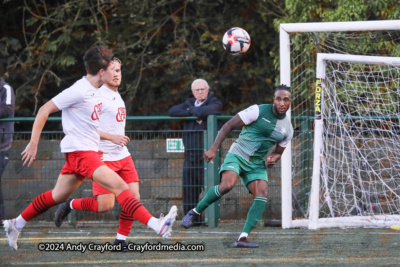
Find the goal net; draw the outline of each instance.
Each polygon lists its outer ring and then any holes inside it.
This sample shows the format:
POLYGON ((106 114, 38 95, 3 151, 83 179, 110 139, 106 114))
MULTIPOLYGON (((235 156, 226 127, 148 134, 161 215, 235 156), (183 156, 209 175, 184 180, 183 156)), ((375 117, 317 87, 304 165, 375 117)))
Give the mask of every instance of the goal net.
MULTIPOLYGON (((382 67, 380 71, 373 67, 371 72, 361 63, 352 63, 345 68, 333 71, 329 66, 327 73, 331 71, 337 75, 329 78, 348 80, 348 84, 336 92, 340 101, 332 102, 340 105, 341 116, 325 114, 324 127, 341 138, 334 140, 324 132, 323 139, 324 148, 321 160, 321 175, 317 199, 318 220, 340 217, 342 222, 354 217, 377 216, 382 214, 395 215, 400 209, 399 203, 391 203, 398 195, 398 166, 394 159, 397 158, 395 142, 396 130, 399 124, 398 95, 396 90, 388 92, 396 87, 394 77, 387 77, 386 93, 376 85, 380 76, 393 74, 392 67, 382 67), (332 176, 332 180, 322 182, 325 172, 332 176), (337 127, 338 120, 344 119, 342 128, 337 127), (349 84, 354 85, 358 81, 359 85, 350 90, 349 84), (360 86, 365 82, 369 87, 360 86), (342 95, 343 90, 349 95, 342 95), (375 115, 366 114, 373 111, 375 115), (352 69, 355 74, 349 75, 352 69), (328 161, 328 166, 322 165, 328 161), (336 207, 332 208, 334 200, 336 207), (352 116, 351 120, 345 116, 352 116), (367 169, 368 165, 374 168, 367 169), (360 152, 366 153, 364 157, 360 152)), ((295 131, 294 138, 282 157, 282 228, 305 227, 346 227, 343 223, 311 225, 310 216, 317 216, 311 210, 317 208, 310 203, 314 160, 316 69, 317 53, 351 54, 371 56, 400 57, 400 21, 375 21, 370 22, 304 23, 281 24, 280 35, 280 59, 281 83, 290 85, 292 90, 292 105, 289 113, 295 131)), ((365 222, 356 226, 372 226, 365 222)), ((337 67, 337 62, 333 61, 333 66, 337 67)))
POLYGON ((400 221, 400 127, 399 123, 400 113, 400 58, 389 57, 358 56, 338 54, 317 54, 317 74, 315 106, 315 120, 314 157, 310 207, 310 215, 308 227, 314 229, 321 227, 386 227, 400 221))

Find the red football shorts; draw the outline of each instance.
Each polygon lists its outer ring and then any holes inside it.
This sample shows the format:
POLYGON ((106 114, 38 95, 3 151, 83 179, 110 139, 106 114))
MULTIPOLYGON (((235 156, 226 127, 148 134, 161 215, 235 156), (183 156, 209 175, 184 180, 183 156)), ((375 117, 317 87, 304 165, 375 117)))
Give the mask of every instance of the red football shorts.
MULTIPOLYGON (((138 175, 133 161, 131 156, 127 157, 117 161, 105 161, 104 163, 111 169, 119 175, 127 184, 140 181, 139 180, 138 175)), ((103 194, 108 194, 113 193, 108 190, 102 187, 94 181, 93 182, 93 195, 95 196, 103 194)))
POLYGON ((102 165, 106 165, 101 159, 100 153, 95 151, 74 151, 76 152, 65 153, 66 162, 60 173, 63 174, 74 174, 79 180, 83 181, 85 177, 87 177, 93 180, 92 176, 95 170, 102 165))

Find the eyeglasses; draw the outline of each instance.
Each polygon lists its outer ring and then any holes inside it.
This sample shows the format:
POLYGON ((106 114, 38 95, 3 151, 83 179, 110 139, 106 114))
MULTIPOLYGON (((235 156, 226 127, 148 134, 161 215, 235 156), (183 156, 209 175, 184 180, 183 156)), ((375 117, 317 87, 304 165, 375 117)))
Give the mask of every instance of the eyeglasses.
POLYGON ((195 93, 203 92, 209 89, 207 88, 200 88, 198 89, 193 89, 193 91, 197 92, 195 93))

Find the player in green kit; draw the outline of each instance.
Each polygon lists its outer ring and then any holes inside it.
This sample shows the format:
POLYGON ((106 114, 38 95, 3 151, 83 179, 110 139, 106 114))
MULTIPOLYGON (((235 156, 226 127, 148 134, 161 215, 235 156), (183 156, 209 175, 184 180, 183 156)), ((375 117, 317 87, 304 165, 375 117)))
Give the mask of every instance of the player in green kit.
POLYGON ((219 147, 228 134, 235 128, 241 128, 242 130, 238 138, 232 145, 221 167, 220 172, 221 180, 220 184, 210 189, 196 207, 188 212, 182 220, 182 226, 189 229, 198 219, 200 215, 206 208, 232 189, 240 177, 247 190, 255 196, 254 201, 247 215, 247 219, 241 234, 233 246, 238 247, 258 247, 258 244, 247 241, 247 236, 257 224, 262 215, 266 205, 268 189, 268 177, 266 167, 272 167, 279 160, 287 145, 293 137, 293 128, 291 124, 290 119, 286 117, 286 113, 290 106, 291 102, 291 93, 290 88, 284 85, 281 85, 276 88, 272 104, 258 105, 254 105, 240 112, 227 122, 223 126, 219 132, 211 149, 203 154, 206 162, 213 162, 219 147), (265 162, 264 158, 273 147, 274 149, 265 162))

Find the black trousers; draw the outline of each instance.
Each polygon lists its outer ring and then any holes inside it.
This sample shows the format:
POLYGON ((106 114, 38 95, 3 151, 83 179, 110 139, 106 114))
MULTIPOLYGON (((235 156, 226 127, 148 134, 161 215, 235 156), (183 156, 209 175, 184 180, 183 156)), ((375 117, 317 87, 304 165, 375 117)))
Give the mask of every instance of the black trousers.
POLYGON ((5 150, 7 151, 0 151, 0 220, 2 220, 6 219, 4 203, 3 194, 1 183, 1 178, 5 169, 7 165, 9 160, 9 156, 10 150, 5 150))
POLYGON ((202 158, 195 159, 185 159, 183 167, 183 178, 182 182, 183 188, 182 187, 183 193, 183 204, 184 214, 185 214, 196 206, 199 201, 199 197, 203 188, 204 184, 204 162, 202 158))

